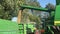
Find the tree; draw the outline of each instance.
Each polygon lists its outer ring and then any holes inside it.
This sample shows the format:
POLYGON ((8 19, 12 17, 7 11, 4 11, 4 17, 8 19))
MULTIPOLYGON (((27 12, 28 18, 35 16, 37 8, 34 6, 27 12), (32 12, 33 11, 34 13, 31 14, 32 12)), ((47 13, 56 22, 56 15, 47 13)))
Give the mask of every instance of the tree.
POLYGON ((56 0, 56 4, 59 5, 60 4, 60 0, 56 0))
POLYGON ((50 25, 52 25, 54 20, 54 15, 52 15, 56 12, 55 11, 51 11, 51 10, 55 10, 55 6, 53 4, 49 3, 46 5, 47 10, 48 9, 51 9, 47 11, 49 14, 49 16, 46 20, 46 23, 50 25), (50 13, 54 12, 53 13, 53 14, 50 13), (48 12, 48 11, 49 11, 50 12, 48 12))
MULTIPOLYGON (((11 19, 13 16, 17 16, 18 10, 20 9, 18 8, 18 2, 19 2, 19 0, 1 0, 0 3, 3 8, 4 12, 2 12, 3 14, 1 14, 3 17, 0 18, 11 20, 11 19), (3 15, 3 14, 5 14, 3 15)), ((23 0, 20 1, 21 2, 23 3, 24 1, 23 0), (23 2, 22 1, 23 1, 23 2)), ((21 3, 20 3, 21 4, 21 3)))
POLYGON ((1 19, 3 14, 4 16, 3 12, 4 13, 3 7, 4 8, 0 3, 0 17, 1 19))
POLYGON ((51 9, 55 10, 55 6, 53 4, 49 3, 48 3, 45 8, 50 9, 51 9))
POLYGON ((14 4, 13 0, 2 0, 0 4, 2 4, 0 5, 4 7, 3 8, 4 12, 1 12, 4 14, 1 16, 4 16, 0 18, 6 19, 10 19, 8 20, 12 19, 10 18, 13 10, 14 10, 13 6, 14 8, 14 4))
POLYGON ((27 5, 33 6, 36 7, 40 7, 39 1, 38 3, 37 0, 30 0, 27 5))

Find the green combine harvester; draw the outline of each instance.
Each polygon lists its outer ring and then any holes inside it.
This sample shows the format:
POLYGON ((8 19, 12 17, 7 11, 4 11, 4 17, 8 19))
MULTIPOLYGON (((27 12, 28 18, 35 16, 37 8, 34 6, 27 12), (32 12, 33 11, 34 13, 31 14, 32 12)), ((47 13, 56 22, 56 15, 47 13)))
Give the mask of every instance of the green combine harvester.
POLYGON ((19 24, 19 25, 15 22, 14 22, 7 20, 0 19, 0 34, 27 34, 27 32, 31 33, 34 31, 33 27, 34 29, 34 25, 32 24, 19 24), (30 30, 31 30, 31 31, 30 32, 30 30))
MULTIPOLYGON (((59 13, 60 9, 60 5, 58 5, 56 6, 56 10, 52 10, 50 9, 51 10, 44 8, 40 8, 34 7, 23 5, 19 6, 21 7, 19 13, 18 14, 18 18, 17 23, 15 22, 10 21, 6 20, 0 19, 0 34, 25 34, 34 33, 34 27, 35 29, 34 24, 23 24, 19 23, 21 22, 21 11, 22 13, 24 9, 30 9, 42 11, 48 12, 51 11, 50 13, 54 12, 55 11, 55 12, 54 16, 56 16, 52 18, 54 18, 53 21, 51 17, 51 22, 47 24, 45 22, 45 26, 49 26, 48 27, 48 30, 46 31, 45 32, 44 34, 49 34, 50 31, 52 33, 50 34, 54 34, 54 33, 51 28, 50 26, 60 26, 60 14, 59 16, 60 12, 59 13)), ((43 28, 46 30, 46 28, 47 27, 43 28)), ((53 15, 52 13, 51 15, 53 15)))
POLYGON ((19 34, 19 29, 18 31, 19 28, 17 23, 6 20, 0 19, 0 34, 19 34))
POLYGON ((54 25, 60 26, 60 5, 57 5, 56 8, 55 17, 54 21, 54 25))

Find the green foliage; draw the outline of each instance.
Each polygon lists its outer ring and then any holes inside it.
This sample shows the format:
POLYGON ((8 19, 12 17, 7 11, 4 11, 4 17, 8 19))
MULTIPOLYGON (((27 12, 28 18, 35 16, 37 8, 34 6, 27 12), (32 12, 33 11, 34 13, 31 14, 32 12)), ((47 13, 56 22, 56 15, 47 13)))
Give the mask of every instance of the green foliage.
POLYGON ((25 0, 27 1, 26 5, 37 7, 40 7, 39 1, 38 3, 37 0, 29 0, 31 1, 25 0))
POLYGON ((55 6, 53 4, 49 3, 46 5, 46 8, 55 10, 55 6))
POLYGON ((3 8, 4 8, 0 3, 0 18, 1 18, 4 12, 3 8))
POLYGON ((4 19, 9 19, 10 21, 11 17, 11 14, 14 9, 14 7, 13 9, 14 5, 13 0, 2 0, 1 3, 0 3, 3 8, 3 9, 0 7, 2 10, 3 11, 0 11, 1 16, 2 15, 1 18, 4 19), (3 14, 1 14, 1 13, 2 13, 3 14))
POLYGON ((60 0, 56 0, 56 4, 59 5, 60 4, 60 0))

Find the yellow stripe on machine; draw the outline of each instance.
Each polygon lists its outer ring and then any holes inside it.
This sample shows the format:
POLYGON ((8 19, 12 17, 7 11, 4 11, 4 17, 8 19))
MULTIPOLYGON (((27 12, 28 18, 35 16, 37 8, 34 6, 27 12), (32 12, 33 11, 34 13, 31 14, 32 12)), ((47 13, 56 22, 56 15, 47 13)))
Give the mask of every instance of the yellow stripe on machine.
POLYGON ((60 21, 54 21, 54 25, 60 24, 60 21))

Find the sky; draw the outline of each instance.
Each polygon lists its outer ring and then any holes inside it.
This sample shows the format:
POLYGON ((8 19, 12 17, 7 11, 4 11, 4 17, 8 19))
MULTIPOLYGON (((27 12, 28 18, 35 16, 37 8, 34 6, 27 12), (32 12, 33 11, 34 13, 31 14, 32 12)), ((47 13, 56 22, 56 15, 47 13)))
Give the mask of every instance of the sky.
POLYGON ((38 0, 39 4, 40 2, 41 7, 45 8, 44 7, 49 3, 53 3, 51 4, 56 5, 56 0, 38 0))

